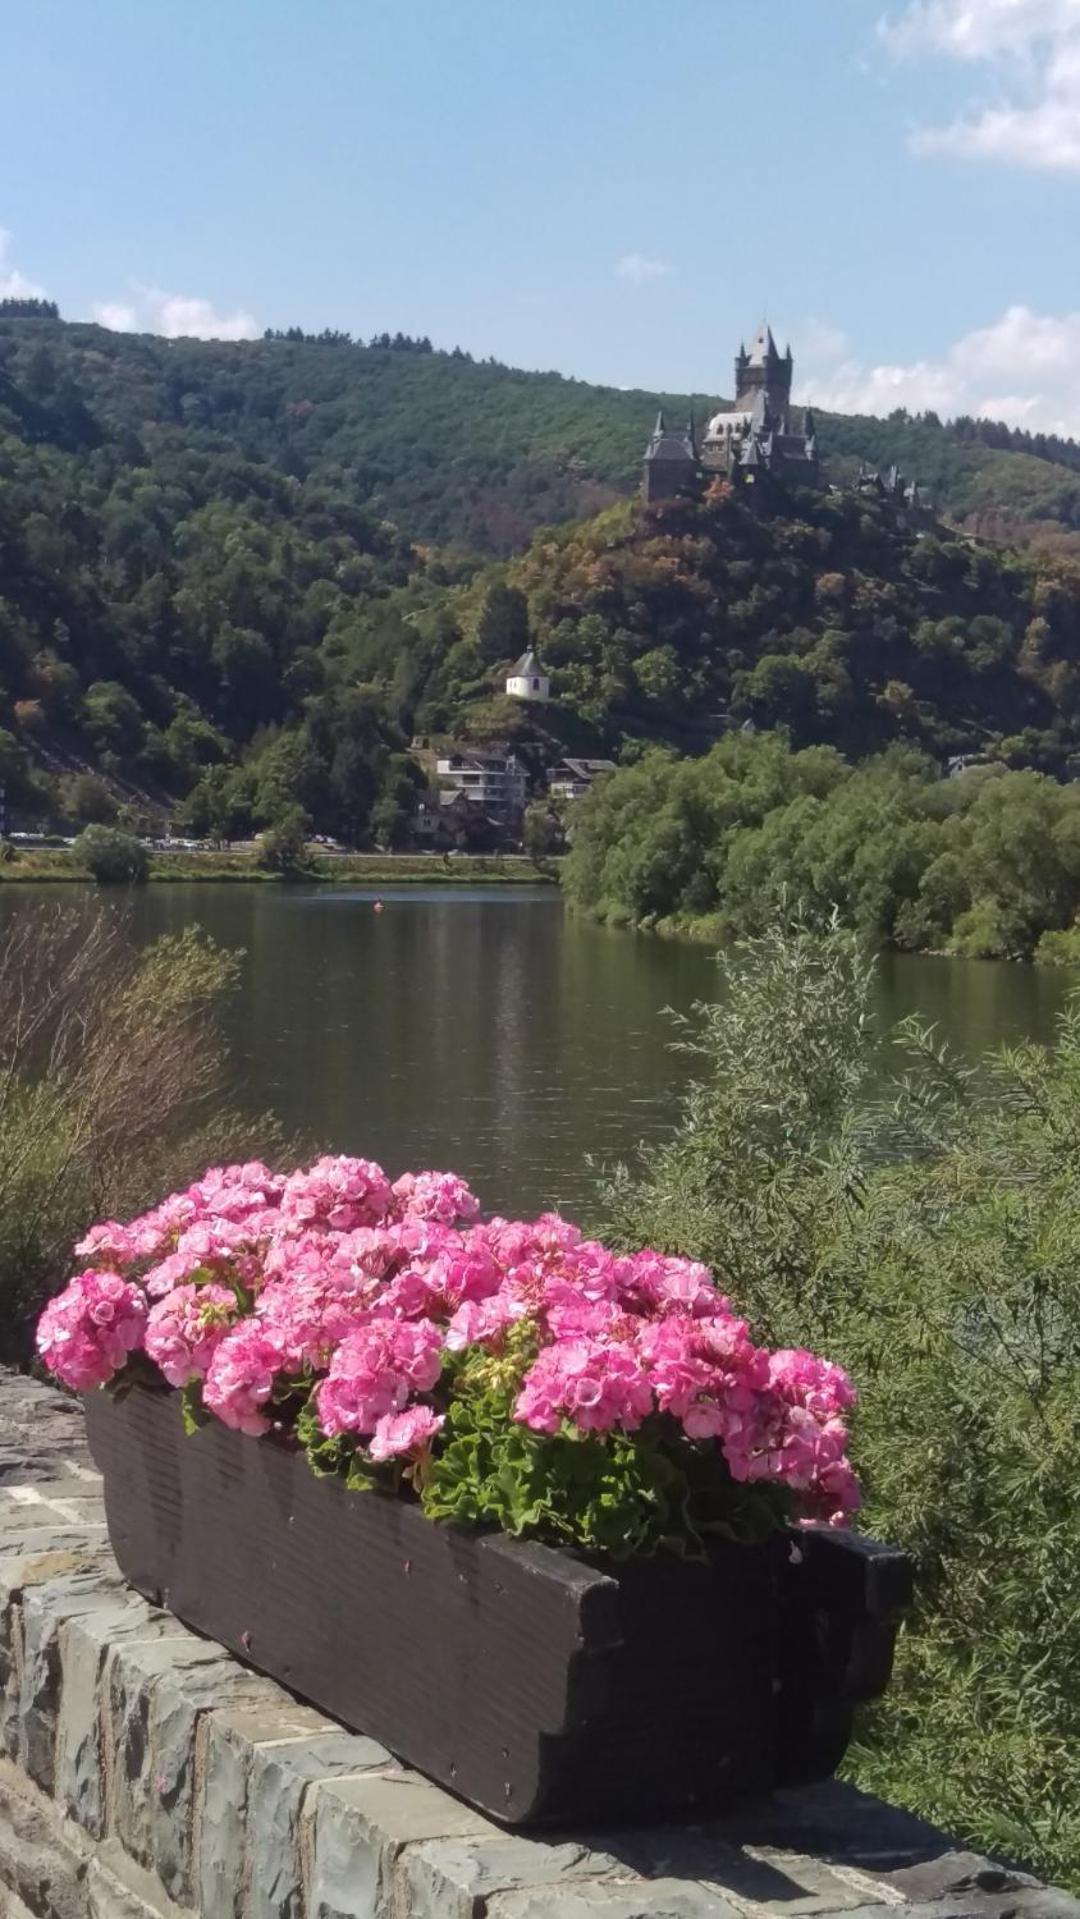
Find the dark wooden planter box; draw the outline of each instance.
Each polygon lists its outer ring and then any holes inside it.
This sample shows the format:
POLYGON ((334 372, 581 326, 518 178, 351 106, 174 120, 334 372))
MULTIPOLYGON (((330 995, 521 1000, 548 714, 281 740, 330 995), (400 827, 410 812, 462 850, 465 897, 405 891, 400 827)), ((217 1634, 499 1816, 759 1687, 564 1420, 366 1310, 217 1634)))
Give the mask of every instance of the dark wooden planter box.
POLYGON ((878 1694, 888 1681, 898 1616, 911 1593, 906 1557, 851 1534, 816 1530, 778 1537, 762 1547, 720 1546, 706 1565, 664 1557, 625 1564, 595 1563, 570 1552, 434 1525, 411 1505, 314 1477, 301 1453, 274 1438, 252 1441, 213 1423, 186 1437, 176 1393, 136 1388, 119 1401, 99 1391, 86 1398, 90 1445, 104 1476, 109 1534, 121 1571, 139 1591, 344 1724, 383 1741, 394 1754, 508 1825, 704 1815, 738 1794, 827 1776, 844 1753, 854 1702, 878 1694))

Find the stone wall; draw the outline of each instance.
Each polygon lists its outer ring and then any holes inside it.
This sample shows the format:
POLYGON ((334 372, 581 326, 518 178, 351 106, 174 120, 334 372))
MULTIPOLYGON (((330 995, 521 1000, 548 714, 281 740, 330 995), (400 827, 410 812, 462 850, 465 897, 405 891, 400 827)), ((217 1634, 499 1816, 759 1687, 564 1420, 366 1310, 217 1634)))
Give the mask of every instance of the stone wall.
POLYGON ((402 1766, 373 1741, 346 1732, 126 1589, 109 1554, 98 1481, 87 1456, 79 1406, 40 1385, 6 1375, 0 1381, 0 1912, 3 1919, 184 1919, 608 1919, 737 1919, 759 1914, 796 1919, 1080 1919, 1078 1903, 958 1847, 921 1823, 840 1785, 785 1793, 705 1827, 639 1829, 532 1839, 509 1834, 402 1766))

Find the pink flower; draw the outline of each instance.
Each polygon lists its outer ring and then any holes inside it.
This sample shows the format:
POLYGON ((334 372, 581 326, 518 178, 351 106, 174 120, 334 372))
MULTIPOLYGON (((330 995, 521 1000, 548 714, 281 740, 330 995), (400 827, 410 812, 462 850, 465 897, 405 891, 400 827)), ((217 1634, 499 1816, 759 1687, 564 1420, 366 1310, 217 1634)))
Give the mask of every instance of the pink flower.
POLYGON ((426 1450, 434 1436, 444 1425, 444 1417, 424 1405, 414 1405, 402 1411, 383 1415, 376 1424, 369 1448, 371 1458, 378 1462, 384 1462, 397 1457, 426 1450))
POLYGON ((391 1197, 390 1184, 381 1168, 373 1162, 344 1156, 323 1156, 309 1169, 296 1171, 286 1179, 282 1193, 281 1210, 285 1218, 304 1224, 313 1224, 345 1231, 358 1227, 376 1224, 387 1212, 391 1197))
POLYGON ((393 1195, 399 1206, 408 1215, 433 1220, 449 1225, 474 1219, 479 1211, 478 1202, 465 1181, 453 1174, 428 1171, 415 1174, 407 1173, 395 1182, 392 1189, 393 1195))
POLYGON ((147 1310, 141 1290, 114 1272, 89 1270, 74 1277, 61 1294, 47 1305, 37 1325, 36 1342, 44 1363, 57 1378, 76 1391, 85 1391, 107 1382, 142 1342, 147 1310))
POLYGON ((634 1430, 653 1408, 652 1390, 637 1355, 630 1348, 579 1338, 550 1346, 541 1352, 523 1381, 514 1409, 514 1418, 533 1430, 557 1433, 566 1418, 585 1431, 634 1430))
POLYGON ((384 1308, 408 1316, 449 1316, 465 1301, 481 1301, 498 1291, 501 1276, 491 1253, 483 1245, 469 1245, 457 1238, 454 1243, 427 1259, 417 1257, 395 1277, 383 1296, 384 1308))
POLYGON ((446 1328, 445 1343, 449 1351, 459 1351, 471 1345, 497 1346, 505 1329, 524 1315, 524 1308, 506 1288, 484 1300, 467 1299, 457 1309, 446 1328))
POLYGON ((216 1347, 203 1383, 203 1404, 228 1427, 253 1436, 264 1434, 270 1429, 270 1423, 261 1410, 271 1396, 279 1374, 286 1370, 277 1344, 259 1322, 249 1319, 241 1321, 229 1330, 216 1347))
POLYGON ((188 1191, 200 1210, 219 1220, 245 1221, 277 1204, 285 1185, 283 1176, 275 1174, 259 1161, 241 1164, 211 1168, 188 1191))
MULTIPOLYGON (((808 1352, 759 1349, 704 1265, 648 1249, 617 1256, 555 1213, 530 1221, 477 1218, 477 1200, 458 1175, 428 1171, 405 1174, 393 1184, 372 1160, 328 1155, 284 1178, 258 1161, 210 1168, 193 1184, 130 1222, 103 1221, 78 1242, 77 1258, 103 1264, 80 1274, 42 1316, 37 1339, 47 1365, 66 1382, 81 1388, 107 1381, 140 1343, 174 1386, 204 1378, 204 1402, 224 1423, 248 1434, 264 1433, 278 1382, 308 1386, 314 1373, 313 1404, 325 1433, 370 1436, 373 1459, 415 1455, 441 1430, 441 1415, 418 1399, 438 1383, 445 1353, 518 1351, 507 1331, 520 1321, 536 1355, 518 1386, 513 1418, 537 1431, 556 1434, 569 1422, 584 1433, 633 1432, 652 1414, 667 1422, 666 1443, 713 1448, 717 1471, 735 1481, 786 1487, 798 1516, 842 1523, 858 1507, 858 1486, 847 1455, 847 1417, 855 1395, 842 1369, 808 1352)), ((452 1372, 452 1391, 486 1374, 467 1365, 452 1372)))
POLYGON ((680 1421, 688 1437, 698 1440, 716 1436, 736 1448, 754 1410, 757 1396, 768 1383, 767 1354, 752 1346, 745 1322, 717 1314, 705 1320, 676 1314, 641 1326, 638 1345, 660 1408, 680 1421))
POLYGON ((375 1286, 366 1276, 352 1276, 348 1268, 340 1269, 328 1261, 314 1270, 297 1269, 292 1277, 273 1280, 260 1293, 255 1308, 258 1321, 272 1338, 293 1371, 307 1367, 318 1370, 327 1367, 336 1348, 357 1326, 366 1315, 375 1286))
POLYGON ((385 1414, 402 1411, 412 1393, 430 1391, 441 1372, 442 1329, 428 1320, 373 1319, 348 1336, 335 1351, 328 1375, 315 1389, 315 1402, 321 1427, 330 1436, 346 1432, 371 1433, 385 1414))
POLYGON ((719 1294, 707 1268, 697 1262, 659 1254, 648 1248, 617 1261, 617 1278, 621 1296, 632 1309, 647 1315, 676 1311, 693 1315, 706 1315, 728 1310, 728 1302, 719 1294))
POLYGON ((107 1221, 94 1226, 89 1231, 75 1246, 74 1252, 77 1259, 105 1258, 113 1267, 123 1265, 135 1257, 135 1244, 129 1228, 115 1221, 107 1221))
POLYGON ((144 1342, 146 1352, 172 1386, 181 1387, 205 1374, 216 1350, 237 1313, 236 1297, 231 1288, 215 1284, 179 1286, 156 1303, 149 1313, 144 1342))

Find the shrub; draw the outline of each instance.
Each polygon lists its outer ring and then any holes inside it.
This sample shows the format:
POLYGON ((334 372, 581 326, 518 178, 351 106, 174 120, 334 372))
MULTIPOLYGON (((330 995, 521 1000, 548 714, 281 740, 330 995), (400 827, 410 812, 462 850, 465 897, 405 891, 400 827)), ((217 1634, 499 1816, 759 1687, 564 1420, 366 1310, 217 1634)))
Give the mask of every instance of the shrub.
POLYGON ((141 884, 147 880, 150 863, 146 849, 138 840, 118 829, 102 825, 93 825, 86 828, 76 839, 73 850, 76 860, 88 869, 98 884, 141 884))
POLYGON ((285 876, 302 872, 306 854, 307 832, 307 818, 300 807, 290 807, 260 836, 258 864, 267 870, 285 876))
POLYGON ((271 1117, 250 1118, 237 1110, 230 1096, 228 1057, 220 1029, 220 1007, 237 982, 237 961, 194 928, 137 952, 114 912, 19 904, 0 944, 0 1355, 8 1360, 25 1356, 31 1342, 28 1322, 46 1294, 63 1283, 72 1240, 103 1212, 124 1211, 145 1202, 167 1182, 189 1177, 212 1156, 281 1149, 280 1129, 271 1117))
POLYGON ((975 1069, 955 1060, 914 1022, 889 1037, 897 1065, 886 1070, 871 1016, 873 975, 850 934, 774 930, 721 960, 721 997, 681 1034, 700 1076, 688 1087, 678 1133, 641 1174, 617 1169, 604 1188, 609 1232, 626 1248, 647 1242, 712 1264, 770 1340, 824 1347, 860 1381, 855 1437, 865 1484, 867 1526, 916 1554, 919 1569, 917 1617, 900 1643, 895 1684, 865 1723, 853 1762, 859 1781, 970 1837, 1080 1886, 1080 1707, 1074 1678, 1080 1661, 1080 1515, 1075 1494, 1080 1462, 1080 995, 1070 1001, 1053 1045, 996 1052, 975 1069))
POLYGON ((1080 966, 1080 924, 1075 924, 1061 931, 1047 931, 1040 938, 1033 957, 1038 964, 1065 966, 1080 966))

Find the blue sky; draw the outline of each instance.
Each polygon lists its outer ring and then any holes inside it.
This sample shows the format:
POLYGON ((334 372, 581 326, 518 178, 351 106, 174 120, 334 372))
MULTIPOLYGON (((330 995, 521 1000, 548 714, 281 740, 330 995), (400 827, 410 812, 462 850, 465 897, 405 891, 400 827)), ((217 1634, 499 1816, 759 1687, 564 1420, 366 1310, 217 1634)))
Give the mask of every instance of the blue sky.
POLYGON ((1080 297, 1076 268, 1080 181, 1080 0, 532 0, 94 0, 10 0, 4 11, 5 106, 0 128, 0 290, 46 289, 68 317, 102 316, 115 325, 240 336, 269 324, 407 330, 507 360, 611 383, 727 391, 733 345, 765 313, 792 338, 803 392, 841 406, 936 405, 1080 431, 1080 297))

